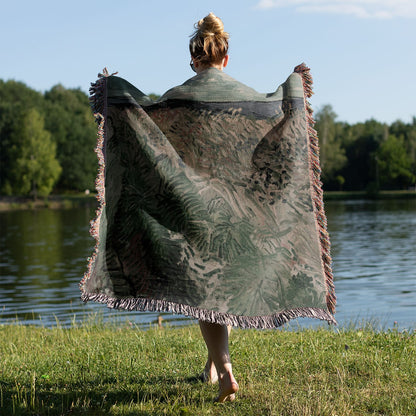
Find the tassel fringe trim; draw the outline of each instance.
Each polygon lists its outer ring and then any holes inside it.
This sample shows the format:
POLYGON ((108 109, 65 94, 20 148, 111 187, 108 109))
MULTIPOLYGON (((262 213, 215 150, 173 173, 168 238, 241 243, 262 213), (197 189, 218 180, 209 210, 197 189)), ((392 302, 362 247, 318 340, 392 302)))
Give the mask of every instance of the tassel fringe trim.
POLYGON ((309 68, 303 63, 295 67, 294 72, 300 74, 302 78, 304 90, 304 95, 310 147, 311 177, 313 185, 312 194, 314 205, 314 210, 319 231, 321 250, 321 255, 325 276, 325 280, 327 292, 326 299, 328 309, 333 315, 335 311, 336 300, 334 282, 333 283, 332 261, 330 253, 330 241, 327 229, 327 221, 324 209, 322 183, 320 179, 321 173, 319 158, 319 144, 317 132, 314 128, 315 122, 313 116, 313 111, 310 104, 307 99, 313 95, 312 87, 313 83, 309 68))
POLYGON ((319 308, 297 308, 283 311, 274 315, 266 316, 240 316, 208 310, 168 301, 142 298, 130 298, 116 299, 103 294, 91 294, 83 293, 81 297, 84 302, 93 301, 106 304, 110 309, 120 309, 132 311, 141 311, 166 312, 188 316, 200 320, 223 325, 229 325, 246 329, 271 329, 279 327, 283 325, 292 319, 303 317, 314 318, 327 321, 331 324, 337 324, 333 316, 324 310, 319 308))
POLYGON ((82 292, 84 291, 84 285, 91 275, 93 266, 98 255, 99 239, 99 229, 100 221, 105 205, 105 158, 104 154, 105 144, 105 134, 106 104, 107 100, 106 93, 106 78, 117 73, 109 74, 107 68, 103 68, 103 73, 98 73, 98 79, 95 83, 91 83, 90 91, 90 105, 94 115, 98 127, 97 136, 97 144, 95 150, 98 161, 98 171, 95 183, 99 205, 96 214, 95 219, 90 222, 90 234, 95 240, 95 248, 92 256, 88 258, 88 263, 87 270, 79 285, 82 292))

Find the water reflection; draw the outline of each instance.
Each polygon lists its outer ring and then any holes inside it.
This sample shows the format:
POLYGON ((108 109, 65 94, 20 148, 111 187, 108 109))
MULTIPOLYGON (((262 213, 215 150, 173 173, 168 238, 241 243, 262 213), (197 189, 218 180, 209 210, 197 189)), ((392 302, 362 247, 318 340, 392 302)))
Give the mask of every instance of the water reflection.
POLYGON ((82 268, 82 258, 86 258, 91 242, 86 239, 90 214, 89 210, 64 210, 54 211, 45 210, 1 213, 0 218, 2 233, 0 241, 2 292, 1 296, 7 297, 2 303, 6 308, 3 317, 14 313, 20 317, 25 313, 34 311, 37 315, 40 310, 53 312, 55 308, 50 309, 50 305, 58 305, 67 300, 68 282, 79 275, 82 268))
MULTIPOLYGON (((105 320, 117 318, 124 321, 128 319, 147 325, 157 320, 157 313, 132 313, 117 311, 108 311, 105 306, 92 303, 84 305, 80 300, 79 283, 87 266, 87 258, 93 253, 94 241, 89 235, 89 223, 94 214, 95 206, 75 209, 59 210, 18 211, 0 213, 0 274, 1 278, 0 289, 0 324, 18 319, 32 324, 55 325, 57 320, 64 326, 70 325, 73 320, 80 321, 85 320, 91 314, 101 312, 105 320)), ((184 323, 184 318, 167 314, 164 319, 176 325, 184 323)))
POLYGON ((393 200, 391 201, 347 201, 327 204, 328 218, 333 247, 334 270, 339 301, 338 311, 340 316, 354 316, 376 318, 389 327, 396 321, 403 327, 415 326, 416 318, 416 200, 393 200))
MULTIPOLYGON (((84 305, 80 302, 78 284, 85 270, 87 259, 92 253, 94 242, 88 233, 90 219, 95 215, 93 206, 75 209, 3 212, 0 216, 0 324, 17 317, 29 323, 41 323, 48 326, 54 325, 57 318, 65 327, 75 319, 79 321, 94 312, 101 311, 106 319, 113 319, 115 315, 123 320, 133 320, 144 325, 156 321, 156 314, 109 311, 102 305, 91 303, 84 305)), ((378 320, 384 327, 392 327, 395 320, 402 328, 414 328, 416 321, 416 210, 416 200, 392 200, 388 201, 333 201, 325 203, 332 244, 333 263, 338 301, 336 318, 341 325, 364 319, 378 320)), ((165 319, 176 325, 190 322, 182 317, 166 314, 165 319)), ((299 325, 310 325, 313 320, 299 319, 299 325)))

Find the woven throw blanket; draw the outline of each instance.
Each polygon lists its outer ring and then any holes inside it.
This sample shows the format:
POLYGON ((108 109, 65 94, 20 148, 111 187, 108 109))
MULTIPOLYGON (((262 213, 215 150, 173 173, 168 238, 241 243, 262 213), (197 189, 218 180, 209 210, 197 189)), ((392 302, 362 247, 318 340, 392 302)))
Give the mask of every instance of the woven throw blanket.
POLYGON ((165 93, 159 100, 153 101, 125 80, 105 72, 91 88, 91 100, 99 126, 97 152, 100 166, 97 183, 100 206, 91 231, 97 243, 81 285, 82 299, 101 302, 112 308, 132 310, 173 312, 212 322, 248 328, 274 328, 296 317, 312 317, 334 323, 335 297, 320 177, 318 140, 313 127, 312 111, 307 99, 312 93, 309 69, 302 63, 274 93, 260 94, 217 69, 210 68, 165 93))

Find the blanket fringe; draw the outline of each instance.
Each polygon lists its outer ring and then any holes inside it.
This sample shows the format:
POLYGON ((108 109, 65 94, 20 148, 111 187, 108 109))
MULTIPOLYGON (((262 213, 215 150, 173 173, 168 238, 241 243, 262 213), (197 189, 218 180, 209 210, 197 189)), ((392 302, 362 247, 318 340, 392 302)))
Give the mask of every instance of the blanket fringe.
POLYGON ((334 317, 329 313, 322 309, 318 308, 297 308, 286 310, 276 314, 268 316, 240 316, 208 310, 168 301, 143 298, 130 298, 116 299, 103 294, 82 293, 82 299, 84 302, 93 301, 106 304, 110 309, 120 309, 132 311, 141 311, 164 312, 179 314, 191 317, 200 320, 223 325, 229 325, 246 329, 271 329, 279 327, 287 323, 289 320, 302 317, 315 318, 327 321, 332 324, 336 324, 334 317))
POLYGON ((294 72, 300 74, 302 78, 304 90, 306 114, 308 126, 308 132, 310 147, 310 156, 313 185, 313 191, 314 211, 319 229, 321 250, 321 254, 325 275, 325 280, 327 292, 326 299, 328 309, 333 315, 335 311, 336 300, 332 268, 332 261, 330 253, 330 244, 329 235, 327 229, 327 221, 324 209, 322 183, 320 179, 321 173, 319 158, 319 142, 317 132, 314 128, 315 122, 313 115, 313 111, 311 106, 307 99, 313 95, 312 87, 313 83, 309 68, 303 63, 295 67, 294 72))
POLYGON ((98 254, 99 238, 99 228, 101 216, 105 206, 105 162, 104 151, 105 141, 106 89, 106 78, 117 73, 109 74, 107 68, 103 68, 103 73, 99 73, 97 81, 91 84, 89 91, 90 95, 89 102, 98 126, 97 137, 97 144, 95 150, 98 161, 98 171, 95 183, 99 205, 96 211, 95 219, 90 222, 90 234, 95 240, 95 247, 92 256, 88 258, 88 263, 87 270, 79 285, 82 292, 85 283, 91 275, 94 263, 98 254))

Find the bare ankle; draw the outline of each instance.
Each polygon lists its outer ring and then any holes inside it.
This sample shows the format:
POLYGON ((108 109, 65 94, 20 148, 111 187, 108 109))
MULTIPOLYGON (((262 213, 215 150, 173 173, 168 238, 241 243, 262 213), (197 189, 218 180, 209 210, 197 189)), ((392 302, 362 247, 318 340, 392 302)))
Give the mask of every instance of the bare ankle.
POLYGON ((221 403, 228 401, 233 401, 235 398, 235 394, 239 389, 239 387, 232 373, 233 372, 227 372, 219 375, 219 394, 215 401, 221 403))

